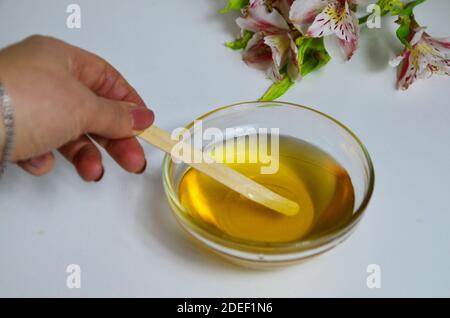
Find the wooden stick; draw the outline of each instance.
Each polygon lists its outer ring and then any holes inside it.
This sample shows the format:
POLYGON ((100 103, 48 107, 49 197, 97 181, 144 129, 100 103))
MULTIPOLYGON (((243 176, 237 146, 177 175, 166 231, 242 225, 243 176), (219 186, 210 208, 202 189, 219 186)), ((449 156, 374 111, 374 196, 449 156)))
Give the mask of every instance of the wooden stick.
POLYGON ((203 152, 188 145, 182 149, 188 150, 192 153, 184 154, 187 158, 192 158, 192 154, 196 158, 207 158, 207 162, 213 162, 207 164, 205 159, 200 163, 196 163, 186 162, 182 156, 175 153, 171 153, 173 148, 180 141, 173 140, 169 133, 153 125, 138 135, 142 139, 187 164, 247 198, 273 210, 288 216, 292 216, 297 214, 299 210, 298 204, 274 192, 249 178, 224 164, 218 162, 207 154, 203 152))

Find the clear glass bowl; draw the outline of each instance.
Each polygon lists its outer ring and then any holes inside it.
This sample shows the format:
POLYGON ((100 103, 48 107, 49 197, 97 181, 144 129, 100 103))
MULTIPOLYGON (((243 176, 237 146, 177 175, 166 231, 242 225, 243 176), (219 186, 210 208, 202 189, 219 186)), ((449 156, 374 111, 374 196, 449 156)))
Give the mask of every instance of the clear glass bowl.
MULTIPOLYGON (((213 230, 211 228, 191 217, 180 203, 178 193, 179 184, 187 168, 185 164, 178 164, 173 162, 170 155, 166 155, 163 165, 163 184, 170 205, 176 218, 182 227, 194 240, 210 250, 232 261, 245 266, 268 268, 292 264, 322 253, 334 247, 346 239, 361 219, 372 195, 374 184, 374 169, 369 155, 365 147, 352 131, 336 120, 325 114, 310 108, 289 103, 279 102, 245 102, 219 108, 208 113, 197 119, 201 119, 203 128, 214 127, 225 131, 226 128, 280 128, 280 135, 290 136, 307 141, 327 152, 337 160, 347 171, 351 178, 355 193, 355 203, 352 217, 348 221, 345 226, 315 238, 286 243, 265 243, 241 240, 213 230)), ((192 132, 194 122, 185 127, 192 132)))

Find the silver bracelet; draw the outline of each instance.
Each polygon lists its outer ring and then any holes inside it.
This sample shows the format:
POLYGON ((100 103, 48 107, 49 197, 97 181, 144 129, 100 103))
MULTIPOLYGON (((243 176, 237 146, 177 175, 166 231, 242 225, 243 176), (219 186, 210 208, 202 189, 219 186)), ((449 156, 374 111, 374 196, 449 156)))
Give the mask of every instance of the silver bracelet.
POLYGON ((15 123, 13 111, 10 98, 7 94, 4 86, 0 81, 0 117, 3 117, 3 124, 5 128, 5 134, 6 138, 5 143, 3 150, 0 149, 1 153, 0 162, 0 178, 4 172, 7 165, 11 158, 13 148, 15 123))

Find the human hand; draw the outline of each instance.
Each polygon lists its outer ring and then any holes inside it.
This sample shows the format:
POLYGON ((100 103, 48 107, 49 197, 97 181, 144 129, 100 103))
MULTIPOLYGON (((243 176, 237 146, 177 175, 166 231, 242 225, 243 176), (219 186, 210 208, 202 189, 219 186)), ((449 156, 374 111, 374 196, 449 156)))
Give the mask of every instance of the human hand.
MULTIPOLYGON (((40 176, 50 171, 54 165, 54 157, 52 151, 56 149, 73 164, 81 177, 87 181, 98 181, 102 178, 104 171, 100 152, 93 140, 106 149, 119 165, 129 172, 138 173, 145 171, 146 164, 143 149, 133 134, 133 130, 142 130, 150 126, 154 119, 153 112, 145 107, 143 100, 118 71, 100 57, 56 39, 40 36, 32 36, 19 43, 0 51, 0 79, 11 98, 15 117, 15 139, 12 160, 33 175, 40 176)), ((0 124, 0 150, 4 142, 4 127, 0 124)))

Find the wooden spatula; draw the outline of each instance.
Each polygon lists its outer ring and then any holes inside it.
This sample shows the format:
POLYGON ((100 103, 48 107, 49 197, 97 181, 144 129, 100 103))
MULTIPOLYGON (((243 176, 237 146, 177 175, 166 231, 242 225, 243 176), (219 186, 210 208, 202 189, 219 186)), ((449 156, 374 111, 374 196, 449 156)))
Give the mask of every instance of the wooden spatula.
MULTIPOLYGON (((217 162, 207 154, 190 146, 183 147, 193 153, 185 154, 187 158, 191 158, 197 152, 198 159, 208 157, 207 164, 204 159, 201 163, 191 163, 184 160, 183 156, 172 154, 172 156, 214 179, 229 188, 237 192, 247 198, 275 211, 288 216, 292 216, 297 214, 299 210, 298 204, 274 192, 249 178, 224 164, 217 162)), ((167 153, 171 154, 173 148, 179 141, 173 140, 169 133, 153 125, 138 135, 142 139, 167 153)))

